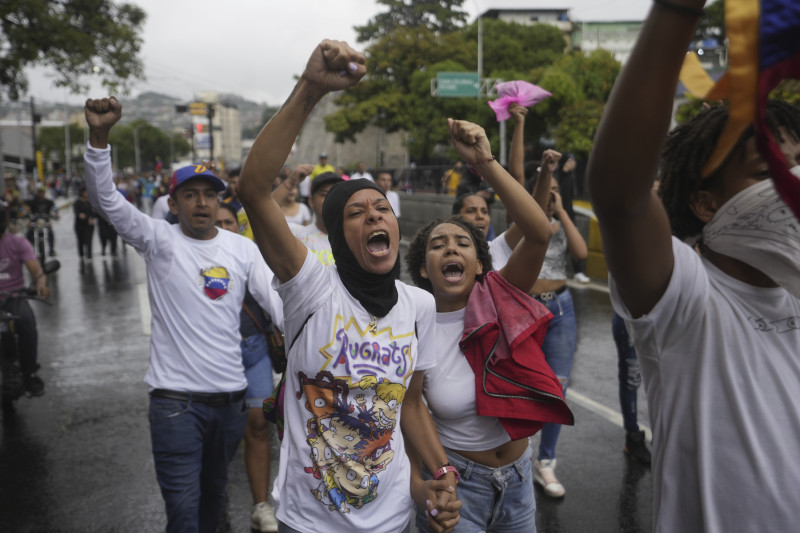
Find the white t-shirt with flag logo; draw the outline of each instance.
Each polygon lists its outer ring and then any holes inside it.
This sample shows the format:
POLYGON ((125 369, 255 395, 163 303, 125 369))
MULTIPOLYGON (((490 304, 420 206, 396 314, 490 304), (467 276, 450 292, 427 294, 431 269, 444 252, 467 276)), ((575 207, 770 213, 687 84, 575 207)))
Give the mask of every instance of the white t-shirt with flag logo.
POLYGON ((244 389, 247 385, 241 358, 239 329, 240 315, 245 289, 249 288, 261 307, 269 312, 275 324, 280 327, 283 318, 281 302, 271 285, 273 276, 253 242, 232 232, 219 230, 214 238, 207 240, 194 239, 184 235, 179 226, 156 220, 140 212, 117 192, 112 180, 110 149, 95 149, 90 146, 85 156, 86 183, 91 202, 96 209, 104 213, 123 239, 137 250, 147 263, 148 292, 152 317, 151 327, 150 364, 144 380, 152 388, 200 392, 230 392, 244 389))

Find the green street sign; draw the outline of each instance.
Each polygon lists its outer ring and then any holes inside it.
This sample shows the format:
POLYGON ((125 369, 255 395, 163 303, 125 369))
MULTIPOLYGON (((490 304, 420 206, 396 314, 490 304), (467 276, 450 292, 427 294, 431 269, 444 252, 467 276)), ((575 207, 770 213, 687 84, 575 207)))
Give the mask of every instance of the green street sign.
POLYGON ((479 74, 474 72, 438 72, 437 77, 438 97, 477 97, 480 93, 480 81, 479 74))

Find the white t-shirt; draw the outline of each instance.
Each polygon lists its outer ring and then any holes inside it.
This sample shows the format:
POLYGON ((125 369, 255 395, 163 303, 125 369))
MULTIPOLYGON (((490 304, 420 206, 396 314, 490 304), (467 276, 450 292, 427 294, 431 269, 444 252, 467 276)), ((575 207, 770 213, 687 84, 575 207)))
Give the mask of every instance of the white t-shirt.
POLYGON ((305 225, 312 221, 312 214, 310 209, 307 205, 302 203, 298 203, 298 212, 294 215, 284 215, 287 221, 287 222, 300 225, 305 225))
POLYGON ((157 198, 154 203, 151 213, 152 218, 158 220, 164 220, 169 212, 168 200, 169 196, 165 194, 157 198))
POLYGON ((513 250, 506 241, 506 232, 504 232, 489 242, 489 249, 492 259, 493 270, 499 271, 506 265, 513 251, 513 250))
POLYGON ((89 147, 84 157, 87 189, 93 206, 105 214, 123 239, 135 248, 146 261, 149 299, 151 303, 152 329, 150 348, 150 365, 144 380, 152 388, 201 392, 237 391, 247 387, 241 358, 239 329, 240 315, 245 289, 249 288, 261 307, 269 312, 274 322, 280 327, 283 318, 281 302, 271 286, 272 275, 254 243, 232 232, 219 230, 214 238, 207 240, 193 239, 183 234, 179 225, 171 225, 163 220, 156 220, 140 212, 117 192, 112 180, 109 148, 102 150, 89 147))
POLYGON ((377 318, 375 333, 370 332, 371 315, 346 290, 333 266, 325 267, 309 252, 299 274, 277 288, 284 302, 288 362, 285 396, 285 434, 281 444, 279 472, 273 490, 279 520, 300 531, 363 532, 400 532, 413 514, 410 493, 410 469, 400 429, 401 403, 414 371, 428 369, 435 365, 435 305, 431 294, 397 281, 398 301, 386 317, 377 318))
POLYGON ((654 532, 796 531, 800 520, 800 368, 800 301, 781 288, 757 288, 732 278, 695 253, 691 248, 673 237, 674 272, 664 295, 648 314, 633 320, 621 301, 612 279, 610 284, 613 307, 624 318, 637 351, 645 384, 653 434, 654 532))
POLYGON ((425 372, 424 387, 424 395, 436 425, 440 440, 443 446, 457 450, 474 451, 487 451, 512 440, 497 417, 477 416, 476 408, 475 375, 467 359, 458 344, 463 335, 466 308, 456 311, 436 314, 436 349, 437 363, 435 367, 425 372))
POLYGON ((301 180, 298 185, 298 189, 300 196, 306 198, 310 196, 310 192, 311 178, 301 180))
POLYGON ((356 179, 367 179, 370 181, 374 182, 374 179, 372 175, 367 171, 363 172, 365 173, 356 172, 352 173, 350 177, 351 180, 356 179))
POLYGON ((393 210, 396 217, 400 218, 401 215, 399 194, 394 191, 390 190, 385 193, 386 197, 390 204, 393 210))
POLYGON ((324 265, 333 265, 335 261, 332 254, 331 248, 327 234, 319 230, 315 223, 305 226, 301 226, 294 224, 290 224, 290 228, 295 237, 301 241, 319 260, 324 265))

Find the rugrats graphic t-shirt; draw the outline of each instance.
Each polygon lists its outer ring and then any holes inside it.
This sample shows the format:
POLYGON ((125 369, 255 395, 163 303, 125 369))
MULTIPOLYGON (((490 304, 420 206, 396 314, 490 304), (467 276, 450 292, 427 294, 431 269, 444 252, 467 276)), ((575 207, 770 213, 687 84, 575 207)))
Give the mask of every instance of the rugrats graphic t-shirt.
POLYGON ((314 254, 309 253, 299 273, 288 282, 276 287, 284 303, 286 343, 289 347, 285 397, 285 435, 282 442, 280 467, 273 491, 278 520, 299 531, 400 532, 411 518, 410 469, 400 429, 401 406, 414 371, 427 369, 435 365, 435 304, 430 293, 397 281, 398 301, 387 316, 375 319, 347 292, 333 266, 323 266, 314 254))

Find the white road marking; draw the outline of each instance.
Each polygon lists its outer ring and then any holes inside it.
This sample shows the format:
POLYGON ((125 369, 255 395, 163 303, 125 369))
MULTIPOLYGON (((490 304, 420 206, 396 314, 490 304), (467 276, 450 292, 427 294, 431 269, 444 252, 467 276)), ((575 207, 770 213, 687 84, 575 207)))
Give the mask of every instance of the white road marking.
MULTIPOLYGON (((616 425, 621 428, 624 428, 623 418, 620 412, 604 405, 570 388, 567 392, 567 401, 576 403, 616 425)), ((647 441, 652 441, 652 433, 649 427, 639 422, 640 429, 644 431, 647 441)))

